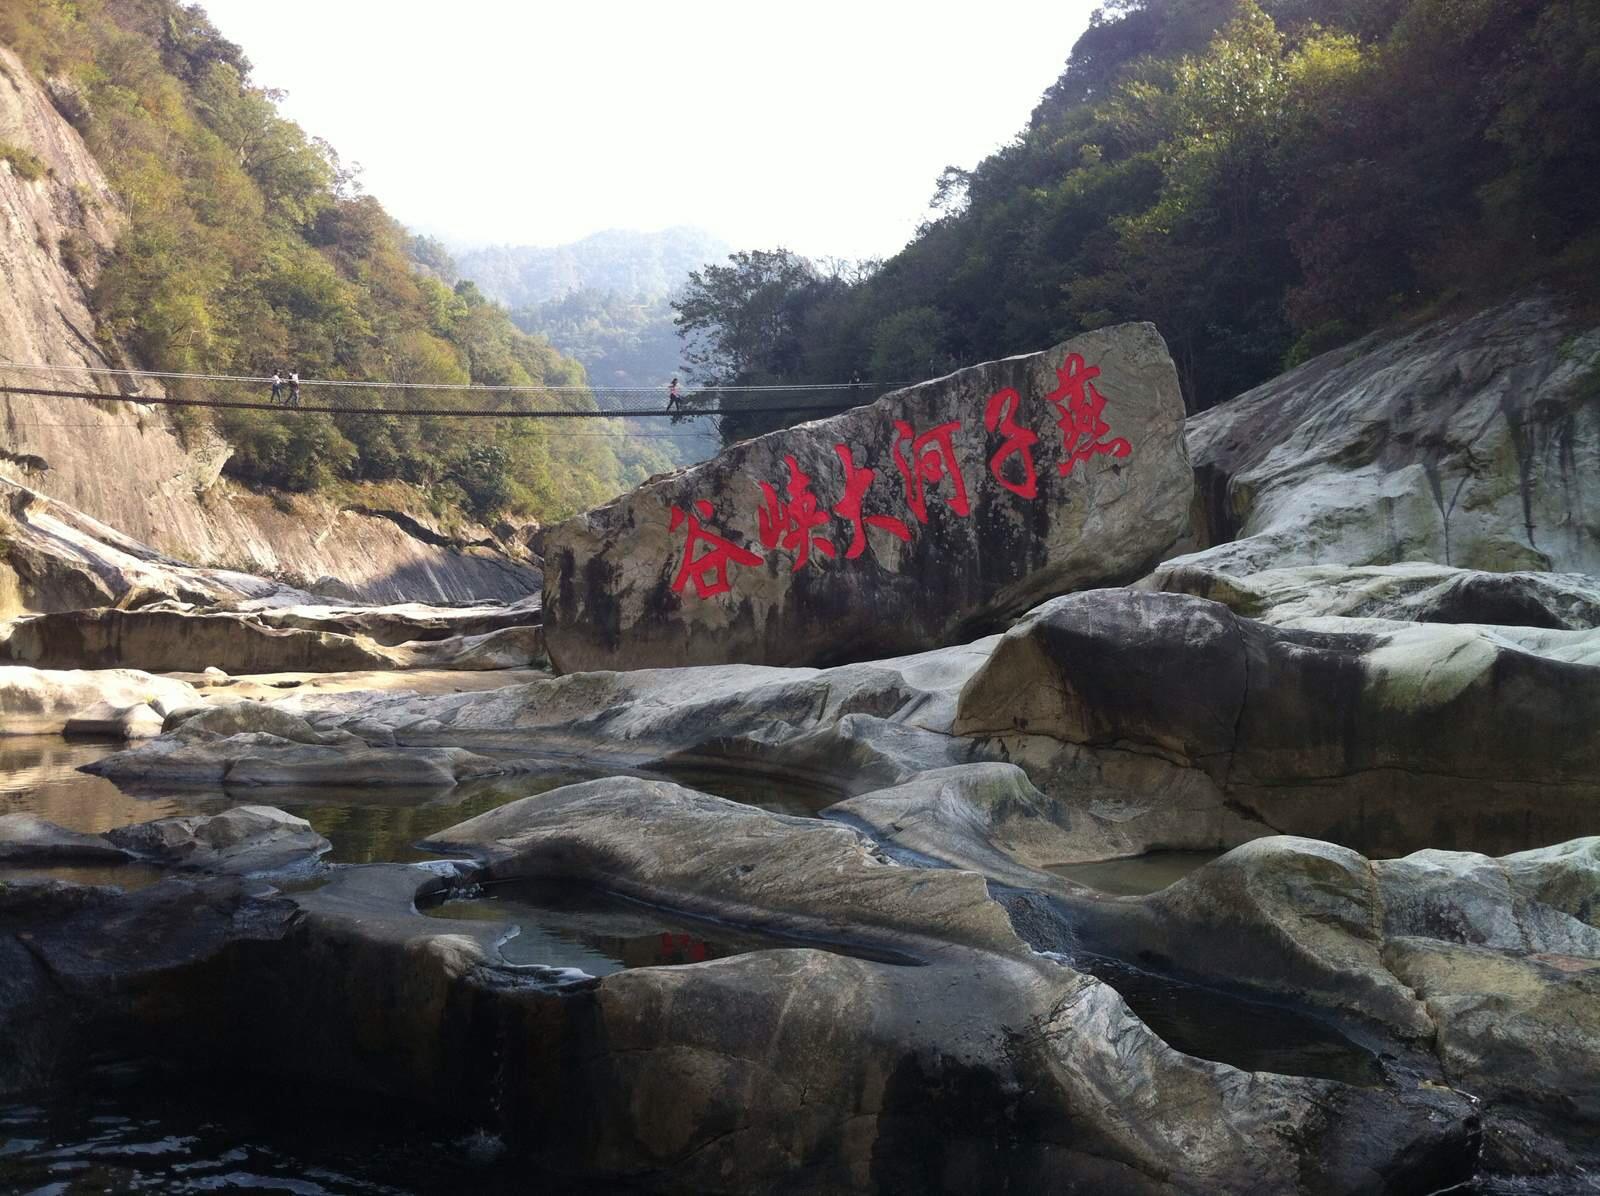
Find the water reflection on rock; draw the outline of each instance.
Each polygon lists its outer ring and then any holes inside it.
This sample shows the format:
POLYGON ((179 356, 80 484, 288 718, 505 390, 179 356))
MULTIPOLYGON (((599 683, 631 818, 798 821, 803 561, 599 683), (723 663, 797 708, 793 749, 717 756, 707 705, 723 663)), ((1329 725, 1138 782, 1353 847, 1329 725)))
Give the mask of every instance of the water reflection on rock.
POLYGON ((777 936, 641 904, 586 884, 522 879, 474 888, 471 896, 451 898, 425 907, 422 912, 437 918, 506 922, 513 931, 497 945, 502 960, 514 965, 578 969, 595 977, 633 968, 693 964, 758 950, 815 947, 882 962, 911 963, 911 959, 854 945, 777 936))

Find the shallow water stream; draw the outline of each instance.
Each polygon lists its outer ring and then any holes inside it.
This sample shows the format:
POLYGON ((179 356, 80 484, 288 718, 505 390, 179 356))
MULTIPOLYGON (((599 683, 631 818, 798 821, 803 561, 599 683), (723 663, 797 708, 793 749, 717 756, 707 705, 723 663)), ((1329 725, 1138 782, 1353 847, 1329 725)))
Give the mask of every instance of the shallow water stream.
MULTIPOLYGON (((307 819, 333 846, 324 859, 331 863, 407 862, 433 858, 413 845, 465 820, 519 798, 613 773, 570 760, 540 763, 539 770, 469 782, 450 789, 390 787, 362 788, 219 788, 154 786, 133 791, 77 769, 125 747, 120 741, 74 739, 52 736, 0 737, 0 814, 28 812, 76 832, 99 833, 121 826, 172 816, 216 813, 240 804, 270 804, 307 819)), ((663 777, 738 801, 781 813, 809 815, 840 797, 824 787, 699 767, 663 777)))

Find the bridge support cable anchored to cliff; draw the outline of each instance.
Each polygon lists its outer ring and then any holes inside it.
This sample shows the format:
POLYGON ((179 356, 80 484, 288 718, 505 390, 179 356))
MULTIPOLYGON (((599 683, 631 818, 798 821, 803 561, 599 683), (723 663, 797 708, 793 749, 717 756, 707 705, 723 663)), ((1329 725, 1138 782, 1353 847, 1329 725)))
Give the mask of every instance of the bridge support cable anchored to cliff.
POLYGON ((710 387, 685 395, 669 407, 664 388, 561 386, 515 386, 315 380, 301 382, 300 401, 274 401, 267 397, 271 380, 240 376, 148 373, 92 367, 53 367, 0 362, 0 393, 101 403, 133 402, 142 405, 256 411, 267 413, 502 419, 704 419, 736 414, 833 414, 869 403, 895 387, 874 383, 725 387, 710 387), (111 377, 140 389, 111 393, 90 387, 111 377), (158 393, 145 393, 144 385, 164 383, 158 393), (549 402, 531 407, 523 403, 543 397, 549 402), (440 401, 450 395, 459 396, 459 405, 440 401))

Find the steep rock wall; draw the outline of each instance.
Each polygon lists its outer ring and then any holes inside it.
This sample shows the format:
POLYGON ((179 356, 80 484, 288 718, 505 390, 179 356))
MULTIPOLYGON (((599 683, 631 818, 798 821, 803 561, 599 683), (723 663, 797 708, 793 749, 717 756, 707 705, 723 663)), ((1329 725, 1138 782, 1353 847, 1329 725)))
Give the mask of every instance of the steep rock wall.
MULTIPOLYGON (((169 556, 208 566, 223 565, 311 582, 342 596, 377 601, 462 601, 474 598, 519 598, 538 590, 541 575, 531 560, 503 555, 485 530, 477 544, 461 543, 315 498, 276 503, 219 479, 229 448, 216 439, 182 445, 158 407, 134 402, 97 403, 0 392, 0 475, 50 496, 169 556)), ((71 373, 39 375, 47 389, 69 376, 73 388, 119 394, 115 381, 78 372, 117 365, 97 342, 86 296, 124 221, 116 197, 81 138, 13 53, 0 46, 0 142, 28 151, 46 167, 39 177, 0 158, 0 383, 24 384, 29 374, 3 369, 4 362, 57 366, 71 373)))
POLYGON ((1202 551, 1170 562, 1243 577, 1262 569, 1319 565, 1382 565, 1413 560, 1495 572, 1534 570, 1600 575, 1600 327, 1560 297, 1538 293, 1465 318, 1449 317, 1407 330, 1382 332, 1325 355, 1189 421, 1186 438, 1199 483, 1195 529, 1202 551))

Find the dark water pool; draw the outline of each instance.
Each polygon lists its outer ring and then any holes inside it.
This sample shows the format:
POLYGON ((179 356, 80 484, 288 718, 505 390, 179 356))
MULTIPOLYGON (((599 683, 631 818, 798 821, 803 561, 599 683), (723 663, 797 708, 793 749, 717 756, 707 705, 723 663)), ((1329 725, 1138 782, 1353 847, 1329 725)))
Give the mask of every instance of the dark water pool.
POLYGON ((512 931, 499 945, 500 956, 509 964, 578 969, 595 977, 632 968, 691 964, 759 950, 814 947, 885 963, 908 964, 916 962, 907 957, 854 944, 771 935, 637 902, 592 886, 565 882, 521 880, 483 886, 468 897, 452 898, 424 906, 422 913, 442 919, 502 922, 512 931))
POLYGON ((1385 1079, 1379 1057, 1321 1018, 1283 1006, 1257 1001, 1147 972, 1108 958, 1083 954, 1072 959, 1071 966, 1100 978, 1118 992, 1136 1015, 1172 1047, 1190 1055, 1247 1070, 1331 1079, 1359 1086, 1379 1086, 1385 1079))
POLYGON ((498 1141, 466 1126, 445 1127, 434 1117, 362 1096, 278 1085, 263 1079, 216 1078, 176 1073, 148 1065, 119 1064, 94 1067, 74 1087, 55 1090, 48 1097, 0 1103, 0 1192, 56 1196, 110 1193, 290 1193, 296 1196, 421 1196, 436 1193, 566 1193, 578 1188, 501 1157, 498 1141))
POLYGON ((1154 851, 1140 856, 1087 863, 1052 865, 1045 870, 1103 893, 1124 896, 1142 896, 1167 887, 1223 853, 1219 851, 1154 851))
POLYGON ((732 767, 717 767, 702 763, 681 765, 669 764, 656 768, 658 775, 681 785, 776 813, 807 817, 815 816, 823 809, 850 796, 836 787, 790 775, 779 777, 764 774, 757 770, 732 767))

